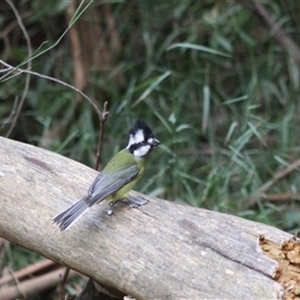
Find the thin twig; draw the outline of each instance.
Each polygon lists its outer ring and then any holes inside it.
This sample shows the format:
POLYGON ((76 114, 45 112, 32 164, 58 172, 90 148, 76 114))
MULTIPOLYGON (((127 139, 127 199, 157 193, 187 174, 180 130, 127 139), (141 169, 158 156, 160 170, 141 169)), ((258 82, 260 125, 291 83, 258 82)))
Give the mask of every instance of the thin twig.
MULTIPOLYGON (((252 197, 247 201, 245 207, 244 205, 243 210, 248 208, 252 206, 256 203, 258 197, 259 198, 265 198, 267 201, 268 197, 267 198, 266 193, 273 185, 293 171, 299 168, 300 166, 300 158, 292 163, 286 168, 276 173, 273 178, 268 181, 258 190, 256 194, 257 195, 256 197, 252 197)), ((293 196, 291 195, 290 199, 293 196)))
POLYGON ((5 254, 4 241, 4 239, 0 237, 0 277, 2 276, 2 272, 3 262, 5 254))
POLYGON ((107 119, 109 113, 107 109, 108 105, 108 103, 106 100, 104 103, 103 110, 101 115, 100 124, 99 136, 97 150, 96 157, 95 170, 97 170, 99 169, 101 154, 102 145, 103 141, 104 131, 104 125, 107 119))
MULTIPOLYGON (((24 89, 19 103, 17 107, 16 112, 13 117, 12 122, 6 134, 6 137, 9 137, 13 130, 16 124, 21 111, 26 97, 28 92, 30 81, 30 74, 27 74, 26 76, 24 89)), ((20 27, 22 31, 26 41, 28 53, 28 57, 32 57, 32 51, 31 42, 29 36, 25 27, 22 21, 22 19, 18 11, 14 5, 11 0, 6 0, 6 1, 9 5, 13 11, 16 17, 18 24, 20 27)), ((28 64, 28 69, 31 69, 32 62, 29 59, 27 66, 28 64)))
POLYGON ((15 283, 16 288, 19 294, 22 295, 23 298, 27 299, 26 293, 22 288, 20 285, 20 283, 18 279, 15 275, 13 270, 10 268, 9 267, 9 271, 15 283))
POLYGON ((261 199, 264 200, 275 202, 291 200, 295 200, 299 201, 300 199, 300 193, 292 194, 294 193, 290 193, 286 192, 288 193, 276 194, 263 194, 261 195, 261 199))
POLYGON ((69 88, 78 93, 90 103, 94 109, 100 121, 102 116, 102 115, 100 110, 98 108, 94 101, 81 91, 73 86, 67 83, 55 78, 35 72, 18 68, 16 68, 8 64, 2 60, 0 58, 0 63, 7 67, 6 71, 7 70, 9 71, 14 69, 22 74, 22 73, 26 73, 48 80, 61 84, 61 85, 69 88))
POLYGON ((276 173, 275 173, 274 177, 263 185, 258 191, 259 194, 262 194, 267 192, 271 187, 273 185, 279 180, 285 177, 290 173, 296 169, 300 167, 300 158, 289 165, 284 169, 276 173))
POLYGON ((61 280, 59 286, 59 298, 57 299, 62 300, 64 299, 65 289, 65 285, 67 281, 70 271, 70 268, 67 267, 64 272, 61 280))

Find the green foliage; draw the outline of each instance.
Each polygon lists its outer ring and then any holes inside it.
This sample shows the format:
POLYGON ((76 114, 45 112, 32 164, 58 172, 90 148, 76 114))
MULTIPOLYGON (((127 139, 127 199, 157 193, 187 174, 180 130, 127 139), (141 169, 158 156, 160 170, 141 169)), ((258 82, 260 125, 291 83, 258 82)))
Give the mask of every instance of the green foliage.
POLYGON ((21 247, 12 245, 13 246, 6 247, 5 251, 4 264, 14 268, 15 269, 20 269, 27 266, 28 264, 33 263, 40 259, 40 256, 36 254, 21 247))
MULTIPOLYGON (((274 31, 269 31, 253 13, 234 1, 157 1, 113 2, 109 4, 122 50, 115 54, 111 51, 114 63, 105 71, 92 66, 84 92, 102 108, 104 101, 108 101, 110 114, 105 129, 102 162, 107 162, 113 153, 125 146, 127 130, 136 118, 144 119, 150 125, 162 144, 149 160, 146 173, 137 190, 174 201, 238 215, 292 231, 299 229, 298 204, 293 200, 277 203, 259 200, 258 193, 262 186, 299 157, 299 135, 297 130, 299 123, 299 66, 284 48, 274 39, 274 31), (247 206, 249 199, 257 197, 257 205, 247 206)), ((68 88, 37 77, 32 77, 28 94, 12 138, 40 145, 46 132, 62 127, 64 132, 53 136, 47 144, 48 148, 93 167, 98 136, 99 124, 93 108, 84 100, 76 101, 76 94, 68 88)), ((47 1, 41 6, 39 1, 18 1, 18 8, 30 14, 23 20, 32 40, 34 53, 42 53, 32 60, 34 71, 55 77, 73 84, 72 60, 67 29, 68 25, 63 18, 65 11, 61 1, 47 1)), ((265 7, 281 28, 293 39, 300 25, 295 13, 300 7, 296 0, 283 5, 281 1, 264 1, 265 7)), ((0 112, 4 119, 8 117, 13 107, 14 98, 21 96, 25 79, 24 75, 2 82, 0 88, 0 112)), ((104 43, 109 43, 110 30, 106 23, 102 25, 104 5, 97 1, 78 18, 102 28, 104 43), (96 9, 102 17, 101 21, 90 18, 91 10, 96 9)), ((297 193, 300 182, 298 171, 294 171, 272 185, 267 192, 272 194, 297 193)), ((20 65, 26 58, 27 51, 24 41, 18 38, 11 46, 7 60, 14 65, 20 65)), ((2 16, 0 21, 3 26, 10 20, 2 16)), ((9 122, 1 130, 5 135, 9 122)))

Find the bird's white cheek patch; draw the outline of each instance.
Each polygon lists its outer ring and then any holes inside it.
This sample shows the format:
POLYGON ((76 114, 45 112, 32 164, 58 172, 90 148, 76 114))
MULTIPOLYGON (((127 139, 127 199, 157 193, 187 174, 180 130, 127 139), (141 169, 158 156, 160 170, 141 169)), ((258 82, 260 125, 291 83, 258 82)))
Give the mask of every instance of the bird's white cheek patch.
POLYGON ((149 151, 151 147, 152 146, 147 145, 146 146, 142 146, 137 149, 133 151, 133 155, 137 157, 142 157, 146 155, 149 151))
POLYGON ((143 141, 144 140, 144 136, 143 129, 142 131, 141 129, 137 131, 134 135, 130 135, 129 140, 128 146, 130 146, 134 144, 137 144, 143 141))

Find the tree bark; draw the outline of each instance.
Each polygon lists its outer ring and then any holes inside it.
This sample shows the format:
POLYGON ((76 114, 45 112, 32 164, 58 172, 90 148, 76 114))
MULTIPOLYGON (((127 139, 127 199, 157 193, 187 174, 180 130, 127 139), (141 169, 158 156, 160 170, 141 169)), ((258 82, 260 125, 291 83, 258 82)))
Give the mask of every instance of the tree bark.
POLYGON ((107 202, 91 208, 73 227, 63 233, 52 222, 51 218, 85 195, 97 172, 81 164, 46 150, 0 137, 0 236, 86 275, 99 284, 111 291, 141 299, 281 299, 284 294, 283 286, 274 280, 278 266, 277 262, 266 255, 262 249, 259 237, 263 236, 278 245, 291 238, 291 235, 271 227, 232 216, 162 200, 149 198, 136 192, 131 193, 132 197, 149 199, 149 203, 138 209, 131 209, 122 204, 116 206, 111 216, 106 214, 107 202))

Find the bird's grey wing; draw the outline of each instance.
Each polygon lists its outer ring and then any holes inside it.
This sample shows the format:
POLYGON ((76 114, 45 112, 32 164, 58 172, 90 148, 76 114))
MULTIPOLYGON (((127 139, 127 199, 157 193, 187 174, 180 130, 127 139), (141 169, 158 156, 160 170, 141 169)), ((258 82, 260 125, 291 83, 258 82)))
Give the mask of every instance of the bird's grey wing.
POLYGON ((136 165, 131 165, 121 170, 116 173, 112 174, 100 172, 88 190, 88 194, 85 200, 88 205, 91 206, 102 201, 109 196, 113 194, 137 177, 140 171, 136 165))

